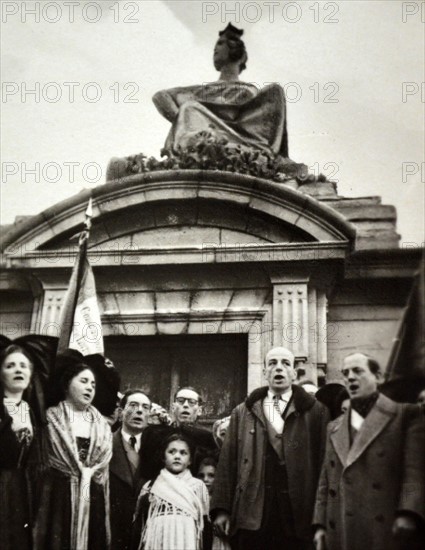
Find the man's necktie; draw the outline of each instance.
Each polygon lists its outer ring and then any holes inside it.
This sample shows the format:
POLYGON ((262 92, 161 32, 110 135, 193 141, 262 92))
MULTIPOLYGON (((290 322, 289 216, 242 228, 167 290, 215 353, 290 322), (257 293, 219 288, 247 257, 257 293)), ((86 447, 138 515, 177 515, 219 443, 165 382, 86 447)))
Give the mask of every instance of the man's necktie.
POLYGON ((278 415, 281 416, 282 412, 281 411, 280 404, 281 396, 279 395, 274 395, 273 398, 273 406, 278 415))
POLYGON ((129 440, 130 445, 134 450, 136 446, 136 438, 135 436, 131 436, 129 440))

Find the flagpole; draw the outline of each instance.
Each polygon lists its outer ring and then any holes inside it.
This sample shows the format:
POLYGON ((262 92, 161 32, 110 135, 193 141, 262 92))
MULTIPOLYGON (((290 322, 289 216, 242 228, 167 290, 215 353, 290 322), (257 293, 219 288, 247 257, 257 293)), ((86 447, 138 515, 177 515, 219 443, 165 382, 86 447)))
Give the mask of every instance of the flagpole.
MULTIPOLYGON (((76 290, 73 302, 73 311, 75 311, 81 286, 82 277, 84 269, 84 262, 86 261, 87 253, 88 241, 90 236, 90 232, 92 224, 91 220, 93 216, 92 203, 92 199, 90 196, 88 203, 85 213, 84 230, 80 233, 79 240, 79 253, 76 286, 76 290)), ((71 326, 70 335, 72 332, 72 328, 71 326)))
POLYGON ((77 286, 75 295, 74 310, 77 302, 81 284, 82 275, 84 267, 84 262, 86 258, 87 254, 88 241, 90 236, 90 232, 92 224, 91 220, 93 216, 92 202, 92 198, 90 197, 85 213, 84 230, 80 233, 79 240, 79 259, 77 275, 77 286))
POLYGON ((92 199, 92 197, 90 197, 88 203, 85 214, 84 230, 81 234, 80 237, 80 241, 83 237, 87 242, 88 240, 92 224, 91 220, 93 216, 92 199))

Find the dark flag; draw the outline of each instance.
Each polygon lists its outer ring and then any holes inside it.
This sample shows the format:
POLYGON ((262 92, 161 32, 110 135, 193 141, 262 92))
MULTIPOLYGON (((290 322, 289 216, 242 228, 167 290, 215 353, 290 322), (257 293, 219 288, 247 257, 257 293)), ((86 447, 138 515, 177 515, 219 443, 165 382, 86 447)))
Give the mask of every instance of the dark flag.
POLYGON ((410 294, 401 321, 397 335, 394 341, 386 372, 386 382, 381 388, 384 393, 397 400, 415 402, 418 393, 425 387, 425 259, 422 259, 419 270, 415 276, 410 294))

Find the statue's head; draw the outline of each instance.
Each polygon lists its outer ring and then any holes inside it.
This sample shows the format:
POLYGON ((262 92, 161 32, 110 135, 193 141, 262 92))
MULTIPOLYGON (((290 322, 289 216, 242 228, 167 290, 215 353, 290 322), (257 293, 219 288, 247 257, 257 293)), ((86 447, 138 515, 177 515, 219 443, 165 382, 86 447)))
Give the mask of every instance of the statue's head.
POLYGON ((239 62, 239 73, 243 71, 246 67, 247 58, 248 58, 244 42, 240 39, 244 31, 236 28, 230 22, 227 27, 222 31, 219 32, 219 38, 214 49, 214 65, 217 70, 221 70, 223 66, 229 63, 239 62))

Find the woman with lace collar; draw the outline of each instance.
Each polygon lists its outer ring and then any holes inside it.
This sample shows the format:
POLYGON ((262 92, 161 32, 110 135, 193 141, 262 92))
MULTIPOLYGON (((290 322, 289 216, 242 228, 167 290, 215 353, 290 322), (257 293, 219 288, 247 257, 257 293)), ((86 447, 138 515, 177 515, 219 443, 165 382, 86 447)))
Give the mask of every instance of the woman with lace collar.
POLYGON ((29 335, 13 341, 0 335, 0 389, 3 401, 0 407, 0 482, 3 494, 8 497, 0 508, 0 547, 4 550, 19 548, 21 550, 32 548, 32 528, 34 511, 37 507, 38 484, 43 464, 43 433, 42 426, 45 419, 44 391, 56 345, 56 339, 37 335, 29 335))
POLYGON ((39 511, 35 528, 35 548, 75 549, 82 550, 108 549, 110 545, 109 502, 109 464, 112 454, 112 434, 108 423, 102 414, 108 415, 114 408, 118 386, 112 370, 106 366, 104 358, 99 355, 85 356, 74 350, 68 350, 57 357, 55 375, 52 381, 52 405, 47 412, 47 430, 48 438, 47 469, 43 482, 39 511), (105 399, 111 403, 105 409, 105 399))

